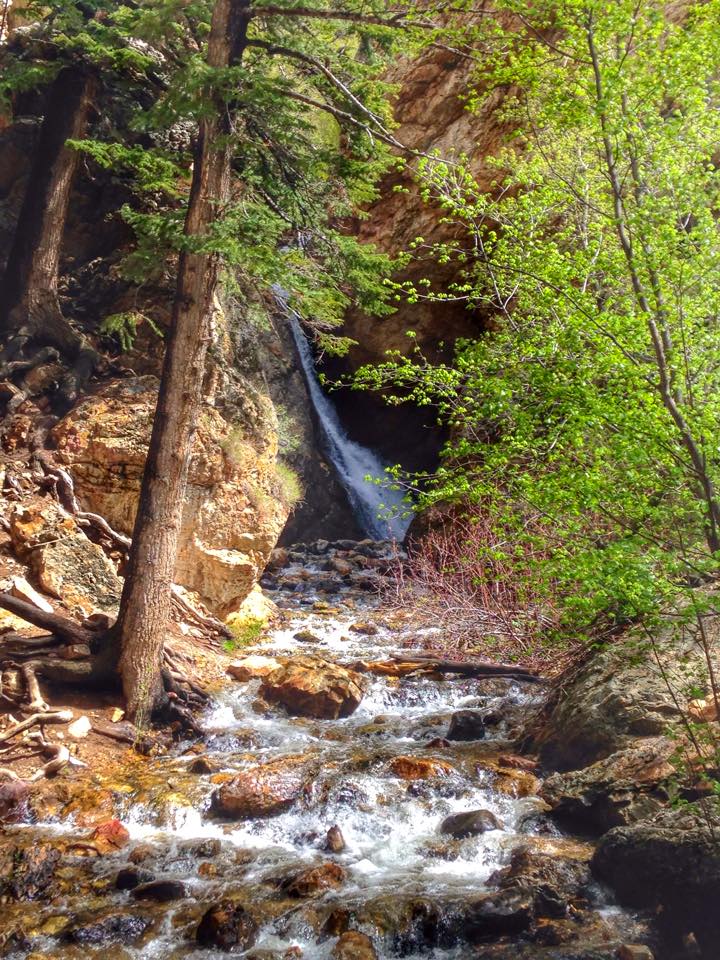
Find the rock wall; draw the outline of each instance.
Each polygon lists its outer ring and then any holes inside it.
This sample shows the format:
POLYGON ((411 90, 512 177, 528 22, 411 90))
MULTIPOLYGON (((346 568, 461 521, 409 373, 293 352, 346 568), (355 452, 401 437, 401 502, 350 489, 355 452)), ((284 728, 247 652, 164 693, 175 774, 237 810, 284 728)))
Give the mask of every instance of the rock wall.
MULTIPOLYGON (((287 519, 289 508, 278 489, 277 464, 277 439, 271 408, 259 393, 251 399, 253 430, 227 422, 213 406, 205 406, 201 412, 190 464, 175 581, 198 594, 211 610, 223 617, 239 607, 257 581, 287 519)), ((51 437, 57 448, 57 459, 68 468, 74 479, 79 502, 83 508, 99 514, 122 533, 131 534, 157 394, 157 380, 148 376, 108 383, 83 400, 51 430, 51 437)))

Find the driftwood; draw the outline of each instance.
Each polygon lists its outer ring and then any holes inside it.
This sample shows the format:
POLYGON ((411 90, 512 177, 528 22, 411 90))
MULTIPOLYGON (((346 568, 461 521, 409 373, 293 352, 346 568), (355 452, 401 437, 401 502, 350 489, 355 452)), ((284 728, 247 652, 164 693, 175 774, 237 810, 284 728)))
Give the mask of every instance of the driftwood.
POLYGON ((535 684, 546 682, 538 674, 517 665, 482 661, 459 661, 443 659, 421 654, 416 655, 395 656, 385 661, 358 661, 353 665, 358 671, 389 675, 407 675, 415 673, 448 673, 471 678, 505 678, 535 684))

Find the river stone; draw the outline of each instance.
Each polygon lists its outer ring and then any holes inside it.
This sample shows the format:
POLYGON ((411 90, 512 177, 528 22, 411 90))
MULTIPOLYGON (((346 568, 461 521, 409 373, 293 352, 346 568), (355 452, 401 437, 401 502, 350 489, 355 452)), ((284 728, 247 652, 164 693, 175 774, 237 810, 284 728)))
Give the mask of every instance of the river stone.
POLYGON ((66 937, 75 943, 92 946, 109 942, 129 943, 138 939, 143 935, 152 922, 149 918, 127 913, 116 913, 98 918, 76 927, 66 933, 66 937))
POLYGON ((348 930, 340 936, 332 951, 333 960, 377 960, 378 956, 371 940, 366 934, 356 931, 348 930))
POLYGON ((453 814, 444 819, 440 826, 440 833, 451 836, 458 839, 480 834, 489 831, 503 829, 503 823, 490 810, 480 809, 479 810, 469 811, 453 814))
POLYGON ((720 904, 720 846, 711 832, 700 803, 682 807, 665 810, 651 821, 614 828, 601 839, 591 863, 592 871, 615 890, 621 902, 632 907, 650 909, 657 914, 660 923, 676 938, 692 932, 709 957, 713 956, 720 938, 720 911, 710 907, 720 904))
POLYGON ((155 879, 154 874, 150 871, 146 869, 133 867, 128 867, 120 870, 117 875, 115 885, 116 889, 121 890, 133 890, 142 884, 147 884, 155 879))
POLYGON ((162 903, 184 898, 186 894, 185 886, 181 881, 169 879, 161 879, 142 883, 134 887, 132 891, 132 895, 135 899, 148 900, 162 903))
POLYGON ((222 785, 212 794, 211 807, 214 813, 227 818, 238 819, 272 816, 280 813, 295 803, 310 785, 317 769, 317 765, 303 755, 283 757, 245 770, 222 785))
POLYGON ((470 741, 484 738, 486 725, 485 718, 482 712, 474 710, 460 710, 452 714, 446 738, 452 741, 470 741))
POLYGON ((471 943, 480 942, 491 936, 500 936, 520 933, 529 928, 534 918, 534 903, 532 893, 522 890, 505 890, 488 894, 472 902, 463 913, 461 922, 463 937, 471 943))
POLYGON ((11 780, 0 783, 0 823, 16 823, 25 819, 28 813, 28 801, 30 790, 28 783, 21 780, 11 780))
POLYGON ((60 851, 50 843, 35 843, 27 847, 6 847, 0 860, 0 895, 16 901, 46 899, 53 895, 55 874, 60 857, 60 851))
POLYGON ((566 858, 554 851, 545 853, 530 845, 523 845, 513 850, 509 865, 493 873, 487 882, 491 887, 496 885, 505 890, 513 889, 526 891, 533 895, 535 914, 560 920, 568 915, 568 903, 585 899, 591 883, 591 877, 588 859, 566 858))
POLYGON ((341 853, 345 848, 346 844, 341 830, 339 826, 334 825, 329 828, 326 836, 325 845, 325 849, 330 852, 337 854, 341 853))
POLYGON ((206 910, 201 920, 196 933, 197 942, 203 947, 231 951, 237 948, 246 949, 254 945, 258 931, 256 922, 244 907, 230 900, 224 900, 206 910))
POLYGON ((361 702, 364 691, 364 679, 360 674, 319 657, 298 656, 265 677, 259 693, 266 701, 282 705, 291 716, 303 716, 321 719, 334 719, 351 716, 361 702))
POLYGON ((301 872, 284 885, 286 891, 290 896, 303 898, 313 896, 329 890, 339 888, 345 880, 346 874, 344 869, 338 864, 331 862, 327 862, 301 872))
POLYGON ((232 663, 227 668, 227 673, 236 680, 243 682, 257 678, 266 676, 281 666, 280 661, 272 657, 262 655, 254 654, 232 663))
POLYGON ((615 826, 626 825, 652 815, 660 809, 668 797, 664 788, 669 778, 675 774, 675 769, 669 761, 677 746, 669 739, 660 737, 639 739, 636 744, 582 770, 553 775, 546 779, 541 790, 541 796, 550 806, 555 816, 582 826, 603 832, 615 826))
POLYGON ((390 764, 390 769, 395 776, 407 781, 425 780, 448 776, 455 772, 453 766, 446 761, 432 758, 407 756, 403 755, 394 758, 390 764))

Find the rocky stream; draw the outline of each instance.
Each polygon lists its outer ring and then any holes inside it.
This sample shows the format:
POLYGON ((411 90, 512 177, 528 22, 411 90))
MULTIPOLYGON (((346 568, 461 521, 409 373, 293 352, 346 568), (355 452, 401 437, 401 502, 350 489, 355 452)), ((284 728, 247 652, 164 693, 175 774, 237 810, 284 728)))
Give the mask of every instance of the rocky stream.
POLYGON ((378 600, 377 581, 390 549, 388 543, 361 542, 291 548, 283 567, 265 575, 264 587, 281 609, 281 622, 260 646, 243 649, 230 682, 216 690, 202 722, 206 734, 201 744, 182 743, 169 755, 134 758, 114 781, 97 772, 91 781, 93 820, 77 796, 63 809, 36 809, 35 821, 8 827, 4 846, 12 852, 2 903, 4 955, 10 958, 111 958, 118 960, 222 957, 229 951, 246 957, 363 960, 374 958, 605 960, 646 960, 653 935, 642 919, 618 907, 591 875, 592 842, 562 832, 548 816, 537 762, 518 750, 518 733, 544 696, 543 686, 505 678, 472 678, 392 669, 393 656, 431 645, 433 628, 422 630, 378 600))

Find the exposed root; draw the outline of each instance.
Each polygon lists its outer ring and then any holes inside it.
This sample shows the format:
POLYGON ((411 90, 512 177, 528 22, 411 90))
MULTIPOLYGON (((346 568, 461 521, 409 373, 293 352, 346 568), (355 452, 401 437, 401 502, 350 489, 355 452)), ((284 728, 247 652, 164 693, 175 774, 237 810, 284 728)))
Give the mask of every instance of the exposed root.
POLYGON ((37 678, 32 664, 24 664, 20 669, 25 683, 29 700, 27 708, 35 712, 46 711, 50 710, 49 706, 42 696, 37 678))
POLYGON ((63 723, 71 722, 73 718, 73 714, 71 710, 39 712, 15 724, 9 729, 0 734, 0 743, 7 742, 18 734, 31 728, 36 725, 63 723))
POLYGON ((69 763, 70 759, 70 753, 67 746, 59 744, 48 744, 42 749, 46 756, 50 755, 50 759, 29 778, 29 782, 36 782, 46 777, 53 776, 69 763))

